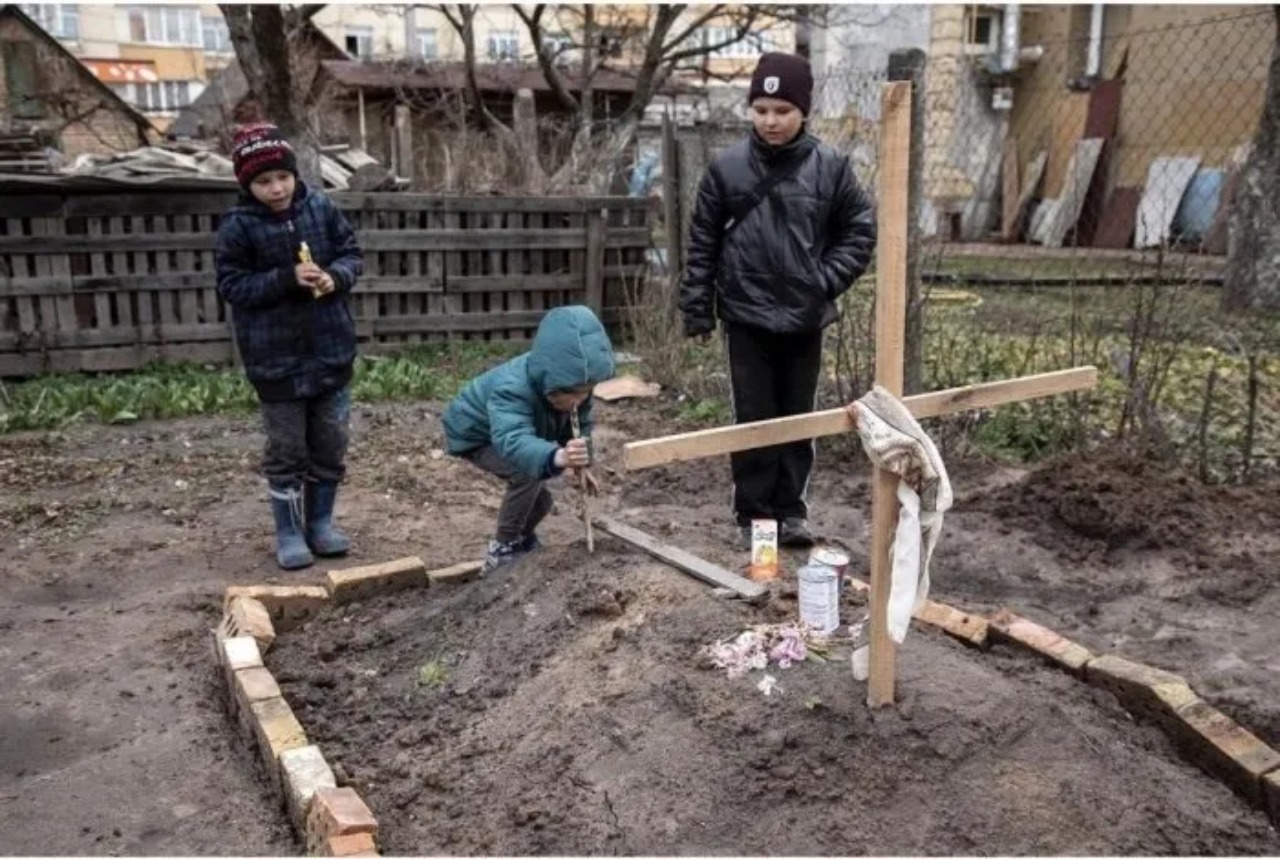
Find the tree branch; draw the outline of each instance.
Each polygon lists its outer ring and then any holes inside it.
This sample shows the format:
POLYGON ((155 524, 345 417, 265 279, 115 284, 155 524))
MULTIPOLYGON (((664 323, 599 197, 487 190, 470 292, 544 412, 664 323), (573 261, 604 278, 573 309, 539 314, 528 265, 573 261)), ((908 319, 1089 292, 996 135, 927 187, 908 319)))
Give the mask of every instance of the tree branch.
POLYGON ((541 19, 547 7, 543 4, 538 4, 530 16, 520 4, 512 4, 512 8, 524 23, 533 43, 538 64, 544 78, 561 105, 572 114, 576 114, 581 108, 580 103, 573 96, 562 75, 554 63, 554 58, 549 56, 542 49, 543 30, 541 26, 541 19))

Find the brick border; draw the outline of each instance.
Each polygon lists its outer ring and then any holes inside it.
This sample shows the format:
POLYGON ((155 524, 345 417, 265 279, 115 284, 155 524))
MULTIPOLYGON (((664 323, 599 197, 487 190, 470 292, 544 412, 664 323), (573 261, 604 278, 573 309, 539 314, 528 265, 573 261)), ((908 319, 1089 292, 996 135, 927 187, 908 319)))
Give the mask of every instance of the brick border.
MULTIPOLYGON (((405 589, 468 582, 479 575, 482 562, 466 562, 428 572, 421 558, 409 557, 383 563, 327 572, 324 586, 228 586, 224 598, 224 617, 213 631, 216 657, 226 685, 231 716, 255 747, 296 832, 310 856, 377 856, 377 821, 354 788, 339 787, 319 748, 310 743, 262 658, 276 640, 276 629, 289 630, 317 616, 322 609, 405 589)), ((912 616, 970 646, 985 650, 992 641, 1027 650, 1087 683, 1110 693, 1133 715, 1158 725, 1190 760, 1266 812, 1274 825, 1280 826, 1280 753, 1198 696, 1182 676, 1109 654, 1099 655, 1047 628, 1003 608, 988 618, 928 600, 912 616)), ((868 583, 848 577, 846 587, 864 598, 870 596, 868 583)))
MULTIPOLYGON (((1274 826, 1280 827, 1280 752, 1201 698, 1182 676, 1110 654, 1099 655, 1052 630, 1003 608, 988 618, 960 611, 944 604, 927 601, 912 617, 970 645, 984 648, 992 641, 1024 649, 1087 683, 1111 693, 1130 714, 1158 725, 1188 759, 1267 813, 1274 826)), ((856 578, 846 578, 847 588, 865 599, 869 597, 869 584, 856 578)))
POLYGON ((226 687, 229 712, 241 733, 254 747, 300 841, 310 856, 377 856, 378 822, 354 788, 337 786, 334 774, 317 746, 311 743, 262 658, 276 640, 276 630, 290 630, 317 616, 322 609, 408 588, 446 585, 468 581, 479 575, 482 562, 467 562, 429 572, 421 558, 408 557, 384 563, 327 572, 324 586, 307 585, 287 586, 263 585, 226 587, 223 604, 224 615, 213 632, 215 655, 226 687))

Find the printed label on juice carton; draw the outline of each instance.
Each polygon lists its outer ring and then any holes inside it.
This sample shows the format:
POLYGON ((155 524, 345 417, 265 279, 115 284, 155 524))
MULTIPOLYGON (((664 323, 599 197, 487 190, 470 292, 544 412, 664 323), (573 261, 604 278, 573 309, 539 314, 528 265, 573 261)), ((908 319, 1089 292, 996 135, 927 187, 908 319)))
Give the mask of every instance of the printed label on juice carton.
POLYGON ((753 520, 751 526, 752 544, 749 577, 755 580, 775 579, 778 575, 778 525, 776 520, 753 520))

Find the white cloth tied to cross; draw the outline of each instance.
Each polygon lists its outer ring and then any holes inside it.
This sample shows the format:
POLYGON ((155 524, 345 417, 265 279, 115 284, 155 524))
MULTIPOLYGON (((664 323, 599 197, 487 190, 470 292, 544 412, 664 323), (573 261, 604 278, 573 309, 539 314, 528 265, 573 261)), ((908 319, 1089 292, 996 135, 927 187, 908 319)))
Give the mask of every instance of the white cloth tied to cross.
POLYGON ((898 645, 905 639, 911 618, 927 598, 930 585, 929 564, 941 532, 944 514, 953 504, 952 490, 945 466, 935 446, 905 405, 881 386, 877 385, 853 405, 858 417, 858 432, 864 449, 875 466, 899 476, 897 495, 900 505, 899 517, 891 549, 892 569, 887 622, 889 636, 898 645))

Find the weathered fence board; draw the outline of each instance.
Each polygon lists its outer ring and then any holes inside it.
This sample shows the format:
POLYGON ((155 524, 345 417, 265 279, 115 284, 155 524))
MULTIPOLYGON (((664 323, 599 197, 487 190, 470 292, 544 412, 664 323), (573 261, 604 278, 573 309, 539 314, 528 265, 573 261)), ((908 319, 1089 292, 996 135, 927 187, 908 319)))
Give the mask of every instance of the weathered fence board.
MULTIPOLYGON (((25 376, 44 372, 126 370, 154 361, 227 362, 235 359, 230 312, 217 294, 213 250, 217 221, 236 196, 207 189, 121 192, 73 190, 5 196, 0 202, 0 377, 25 376)), ((420 195, 334 194, 359 236, 366 258, 365 274, 350 302, 359 335, 368 351, 385 352, 404 345, 449 339, 528 340, 546 310, 568 303, 587 303, 609 324, 617 324, 632 288, 643 280, 649 242, 648 202, 626 198, 451 198, 420 195)))

